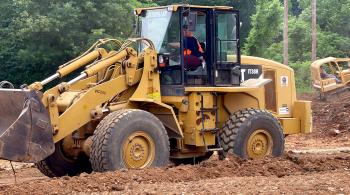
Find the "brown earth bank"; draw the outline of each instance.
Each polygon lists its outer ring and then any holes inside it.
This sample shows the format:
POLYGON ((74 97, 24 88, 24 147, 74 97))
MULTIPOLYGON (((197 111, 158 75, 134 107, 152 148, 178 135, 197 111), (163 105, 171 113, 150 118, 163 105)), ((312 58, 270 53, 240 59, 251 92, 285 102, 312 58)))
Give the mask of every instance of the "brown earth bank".
POLYGON ((348 187, 350 182, 350 154, 342 153, 334 155, 322 155, 286 153, 283 157, 277 158, 267 158, 259 160, 242 160, 232 156, 222 161, 218 160, 215 155, 209 160, 197 165, 185 165, 173 167, 157 168, 153 168, 142 170, 120 170, 115 172, 84 174, 74 177, 64 177, 51 179, 39 177, 32 180, 5 185, 0 186, 0 191, 4 194, 25 194, 29 192, 33 194, 53 194, 98 193, 102 192, 109 193, 172 193, 176 194, 181 193, 196 193, 239 192, 247 193, 254 192, 298 192, 303 189, 312 189, 312 192, 346 192, 350 193, 350 187, 348 187), (328 175, 332 175, 333 172, 339 174, 340 178, 336 177, 331 180, 328 175), (303 186, 300 186, 296 183, 302 183, 298 180, 303 180, 303 186), (296 182, 294 185, 290 180, 296 182))
POLYGON ((267 158, 259 160, 243 160, 230 156, 227 160, 219 161, 216 155, 198 165, 192 165, 171 166, 163 168, 153 168, 142 170, 120 170, 115 172, 84 174, 74 177, 48 178, 44 176, 30 164, 14 164, 16 171, 16 183, 8 162, 0 163, 0 194, 124 194, 192 194, 243 193, 247 194, 254 193, 276 194, 283 193, 308 193, 345 194, 350 193, 350 153, 344 153, 348 150, 338 149, 350 146, 350 126, 349 122, 350 110, 350 94, 342 94, 338 97, 333 97, 327 101, 320 101, 316 94, 301 94, 298 99, 312 100, 313 118, 313 133, 305 135, 292 135, 286 137, 286 152, 282 158, 267 158), (339 152, 331 154, 318 153, 317 151, 328 148, 334 149, 339 152), (305 151, 313 148, 318 154, 302 153, 294 153, 290 151, 305 151))
POLYGON ((301 94, 297 97, 300 99, 307 100, 312 100, 313 120, 313 132, 310 134, 302 134, 287 136, 286 139, 286 149, 289 150, 296 149, 319 148, 325 148, 346 147, 350 147, 350 92, 346 92, 338 95, 334 95, 329 97, 326 101, 321 101, 318 95, 314 93, 308 94, 301 94))

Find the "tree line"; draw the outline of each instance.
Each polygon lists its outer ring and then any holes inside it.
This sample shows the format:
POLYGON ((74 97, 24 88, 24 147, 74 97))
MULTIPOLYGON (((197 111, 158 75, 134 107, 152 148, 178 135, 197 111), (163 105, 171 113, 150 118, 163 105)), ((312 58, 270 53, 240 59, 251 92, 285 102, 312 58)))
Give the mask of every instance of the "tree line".
MULTIPOLYGON (((278 0, 259 0, 256 4, 256 10, 252 17, 252 27, 246 40, 243 53, 262 57, 275 60, 279 62, 283 62, 283 4, 278 0)), ((350 20, 348 16, 350 12, 350 0, 323 0, 317 2, 317 57, 318 59, 330 56, 335 57, 350 57, 350 20)), ((289 62, 291 67, 295 70, 296 82, 299 91, 310 91, 311 82, 310 79, 311 49, 311 0, 293 0, 288 4, 292 5, 289 11, 289 34, 289 62)))
MULTIPOLYGON (((8 80, 18 85, 39 80, 55 72, 57 66, 76 56, 86 49, 99 38, 111 37, 124 39, 130 36, 133 30, 133 8, 138 7, 144 7, 177 3, 184 3, 203 5, 225 5, 232 6, 240 10, 242 25, 241 34, 243 54, 257 56, 272 59, 279 62, 283 62, 283 0, 189 0, 185 1, 173 0, 62 0, 3 0, 0 4, 0 80, 8 80)), ((321 0, 317 4, 318 39, 317 54, 318 58, 330 56, 339 57, 345 57, 350 55, 350 20, 347 15, 350 11, 350 0, 321 0)), ((289 58, 290 64, 296 71, 297 84, 300 90, 309 89, 310 84, 309 67, 311 60, 311 6, 309 0, 290 0, 289 13, 289 58)))

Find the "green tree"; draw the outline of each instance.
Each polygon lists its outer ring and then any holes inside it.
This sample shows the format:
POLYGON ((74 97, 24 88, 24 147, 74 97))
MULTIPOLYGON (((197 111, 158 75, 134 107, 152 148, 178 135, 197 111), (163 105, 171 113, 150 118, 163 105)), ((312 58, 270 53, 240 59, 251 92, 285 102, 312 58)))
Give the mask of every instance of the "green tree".
MULTIPOLYGON (((282 30, 283 8, 279 0, 261 0, 257 2, 256 9, 256 13, 252 17, 252 28, 250 32, 245 45, 243 53, 256 56, 263 57, 271 57, 271 50, 269 51, 267 50, 273 45, 274 49, 281 48, 277 46, 272 44, 280 42, 282 38, 281 34, 282 30)), ((279 53, 283 52, 281 50, 279 53)))
POLYGON ((29 83, 43 78, 48 75, 52 74, 60 64, 74 57, 89 47, 90 44, 100 38, 107 37, 122 38, 126 38, 132 33, 133 13, 133 9, 137 6, 147 6, 135 0, 130 1, 126 0, 64 0, 60 1, 52 0, 3 0, 0 7, 1 34, 0 47, 1 65, 0 80, 6 79, 12 81, 16 84, 20 84, 24 82, 29 83))
MULTIPOLYGON (((317 9, 317 32, 317 54, 318 58, 324 58, 329 56, 340 57, 350 56, 350 21, 347 15, 350 11, 350 2, 347 0, 331 1, 333 0, 325 0, 323 1, 318 1, 317 9)), ((311 5, 309 0, 302 0, 298 1, 292 0, 292 10, 290 10, 289 23, 289 54, 290 66, 296 71, 296 82, 299 90, 310 90, 310 77, 311 41, 311 5)), ((273 9, 278 6, 278 1, 270 2, 277 5, 271 6, 267 0, 258 1, 256 13, 252 18, 252 28, 249 35, 247 45, 246 43, 244 53, 251 55, 255 55, 276 60, 282 62, 282 25, 282 15, 279 14, 281 8, 273 9)))

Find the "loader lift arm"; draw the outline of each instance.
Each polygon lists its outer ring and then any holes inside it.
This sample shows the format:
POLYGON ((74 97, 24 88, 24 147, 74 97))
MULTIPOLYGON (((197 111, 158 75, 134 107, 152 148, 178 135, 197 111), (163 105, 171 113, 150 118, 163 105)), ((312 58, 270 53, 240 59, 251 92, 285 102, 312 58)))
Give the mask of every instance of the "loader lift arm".
MULTIPOLYGON (((102 105, 111 100, 117 95, 140 81, 142 76, 148 76, 150 73, 143 73, 143 68, 138 68, 139 59, 136 51, 129 46, 134 43, 139 41, 146 42, 148 46, 145 50, 146 55, 142 55, 148 60, 147 65, 152 64, 152 72, 156 67, 156 54, 152 42, 146 39, 130 39, 123 44, 120 44, 121 48, 117 51, 112 51, 108 53, 105 49, 96 47, 91 52, 87 52, 72 61, 61 66, 55 74, 40 82, 36 82, 23 89, 0 89, 1 116, 0 123, 0 157, 7 160, 26 162, 37 162, 45 158, 54 151, 54 143, 58 142, 90 121, 94 118, 96 113, 102 112, 102 105), (60 95, 71 92, 69 88, 86 79, 97 82, 96 75, 100 72, 115 64, 121 64, 114 71, 120 71, 115 78, 111 78, 101 83, 88 83, 88 85, 71 103, 64 112, 59 112, 57 101, 60 95), (67 83, 63 83, 48 90, 42 95, 43 86, 58 78, 61 78, 86 65, 86 69, 77 77, 67 83), (10 107, 7 105, 15 105, 10 107), (71 120, 73 116, 75 119, 71 120)), ((93 45, 99 46, 112 40, 104 39, 93 45)))

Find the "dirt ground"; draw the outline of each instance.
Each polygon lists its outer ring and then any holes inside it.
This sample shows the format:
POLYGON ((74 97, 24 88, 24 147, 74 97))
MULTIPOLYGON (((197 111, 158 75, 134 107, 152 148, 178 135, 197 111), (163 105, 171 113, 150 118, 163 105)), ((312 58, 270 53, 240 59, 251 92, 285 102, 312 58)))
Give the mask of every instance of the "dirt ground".
POLYGON ((225 194, 240 193, 249 194, 253 193, 272 194, 291 194, 295 193, 326 194, 350 194, 350 126, 349 122, 350 116, 350 94, 343 94, 339 97, 323 102, 318 100, 316 95, 304 94, 299 97, 303 99, 313 100, 313 133, 306 135, 295 135, 286 137, 286 152, 281 158, 266 158, 259 160, 242 160, 232 156, 220 162, 215 154, 209 160, 197 165, 170 166, 162 168, 153 168, 142 170, 120 170, 115 172, 84 174, 74 177, 48 178, 44 176, 31 164, 13 163, 16 174, 16 182, 9 161, 0 161, 0 194, 136 194, 216 194, 221 193, 225 194))
POLYGON ((298 99, 310 100, 312 101, 313 119, 313 131, 311 134, 307 134, 291 135, 286 138, 286 150, 298 149, 325 148, 350 147, 350 93, 343 93, 338 96, 332 96, 326 101, 320 101, 318 96, 315 94, 305 94, 299 95, 298 99))

